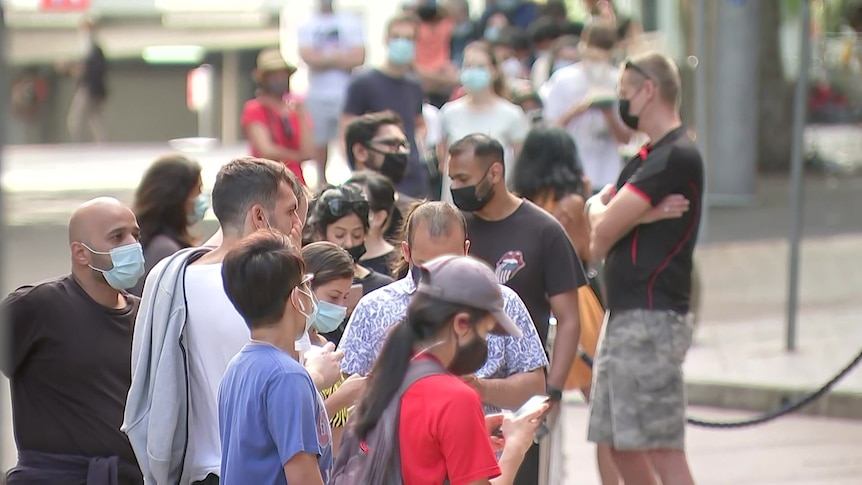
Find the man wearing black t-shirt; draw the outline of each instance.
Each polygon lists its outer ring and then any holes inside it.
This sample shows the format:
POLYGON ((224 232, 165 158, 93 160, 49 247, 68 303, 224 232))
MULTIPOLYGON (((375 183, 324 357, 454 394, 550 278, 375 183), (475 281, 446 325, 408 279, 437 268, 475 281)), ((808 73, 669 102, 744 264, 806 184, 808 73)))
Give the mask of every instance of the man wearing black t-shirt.
MULTIPOLYGON (((454 202, 465 214, 470 242, 470 254, 484 260, 494 267, 499 283, 511 287, 523 300, 532 318, 543 344, 546 345, 551 311, 558 322, 550 368, 547 375, 547 392, 554 404, 560 401, 564 384, 576 354, 580 333, 580 326, 577 290, 587 282, 578 257, 564 229, 554 217, 532 203, 508 192, 505 181, 504 148, 499 142, 485 135, 472 134, 454 143, 450 148, 449 176, 452 180, 451 191, 454 202)), ((527 455, 516 479, 516 484, 538 484, 538 449, 534 446, 527 455)))
POLYGON ((144 272, 143 252, 138 241, 140 231, 134 213, 115 199, 99 198, 83 204, 72 216, 69 227, 72 268, 71 274, 42 284, 23 286, 8 296, 3 303, 12 357, 2 362, 1 371, 10 379, 14 429, 18 452, 18 465, 9 472, 7 484, 56 483, 102 483, 141 484, 143 479, 128 439, 120 430, 126 397, 131 383, 132 334, 140 299, 124 291, 135 285, 144 272))
POLYGON ((629 127, 647 134, 651 141, 625 166, 615 186, 609 185, 586 203, 586 212, 592 229, 590 251, 594 259, 604 258, 609 316, 594 365, 595 378, 590 409, 589 440, 612 445, 614 458, 625 483, 657 483, 653 477, 658 476, 664 485, 694 484, 684 450, 685 424, 685 401, 682 365, 693 335, 689 310, 693 253, 700 221, 704 173, 702 158, 681 125, 679 114, 680 84, 678 70, 671 60, 657 53, 648 53, 626 63, 620 86, 620 115, 629 127))

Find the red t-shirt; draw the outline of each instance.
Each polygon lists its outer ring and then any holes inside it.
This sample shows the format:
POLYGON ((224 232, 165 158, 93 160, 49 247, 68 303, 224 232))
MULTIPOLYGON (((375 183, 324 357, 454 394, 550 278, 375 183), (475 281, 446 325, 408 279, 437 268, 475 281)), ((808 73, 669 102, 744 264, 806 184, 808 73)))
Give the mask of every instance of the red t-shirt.
MULTIPOLYGON (((244 132, 248 137, 248 127, 253 123, 260 123, 267 127, 272 139, 276 145, 289 149, 298 150, 300 146, 300 135, 301 125, 298 114, 293 112, 286 116, 279 112, 263 105, 256 97, 246 102, 243 108, 241 123, 244 132)), ((301 167, 300 160, 280 160, 296 175, 303 184, 305 183, 301 167)), ((261 157, 260 153, 250 144, 250 149, 252 156, 261 157)))
POLYGON ((491 479, 499 476, 501 472, 488 435, 481 401, 476 391, 456 377, 449 374, 427 376, 413 384, 402 396, 399 425, 399 433, 402 474, 405 485, 440 485, 447 477, 452 485, 461 485, 485 478, 491 479))

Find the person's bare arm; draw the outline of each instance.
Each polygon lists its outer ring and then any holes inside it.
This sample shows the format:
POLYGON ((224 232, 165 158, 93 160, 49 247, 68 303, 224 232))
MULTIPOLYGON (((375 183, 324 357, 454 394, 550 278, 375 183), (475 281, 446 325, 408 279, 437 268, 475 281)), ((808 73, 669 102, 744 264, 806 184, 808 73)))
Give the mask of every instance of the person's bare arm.
POLYGON ((580 323, 578 297, 578 289, 573 289, 566 292, 552 296, 549 299, 552 312, 556 319, 556 330, 550 367, 547 378, 547 385, 557 389, 563 389, 573 362, 576 356, 580 333, 580 323))
POLYGON ((335 56, 335 68, 348 72, 364 64, 366 56, 366 50, 364 46, 355 46, 338 52, 335 56))
POLYGON ((326 54, 319 50, 311 46, 303 46, 299 48, 300 58, 312 69, 322 71, 336 68, 336 58, 331 54, 326 54))
POLYGON ((589 109, 589 103, 582 102, 574 105, 568 110, 559 118, 556 120, 550 120, 554 125, 561 128, 565 128, 573 119, 579 117, 589 109))
POLYGON ((285 160, 303 160, 304 153, 300 150, 295 150, 282 147, 273 142, 269 131, 267 127, 260 123, 254 122, 248 125, 247 134, 249 141, 256 151, 261 154, 262 158, 278 161, 285 160))
POLYGON ((324 485, 319 466, 317 456, 309 453, 298 453, 291 458, 283 467, 285 476, 287 483, 293 483, 307 485, 324 485))
POLYGON ((427 128, 424 117, 421 112, 416 116, 415 123, 415 141, 420 154, 424 153, 425 147, 425 141, 427 134, 427 128))
POLYGON ((528 372, 517 373, 501 379, 487 379, 470 376, 464 378, 466 382, 476 389, 484 403, 503 409, 515 410, 525 403, 531 396, 544 394, 545 390, 544 373, 543 369, 539 368, 528 372))
POLYGON ((610 129, 615 138, 618 143, 625 144, 629 142, 634 132, 623 123, 619 116, 613 108, 607 108, 601 110, 610 129))
POLYGON ((447 136, 443 135, 438 143, 436 148, 437 154, 438 170, 442 178, 448 177, 448 174, 444 170, 447 166, 446 162, 448 157, 448 141, 447 136))
POLYGON ((296 159, 300 161, 308 160, 314 158, 315 154, 315 142, 313 134, 313 128, 310 115, 305 108, 304 103, 300 102, 296 102, 294 106, 300 123, 299 155, 296 159))
POLYGON ((572 195, 564 198, 559 202, 554 214, 566 231, 578 256, 582 260, 589 260, 589 253, 590 231, 584 208, 585 204, 583 197, 572 195))

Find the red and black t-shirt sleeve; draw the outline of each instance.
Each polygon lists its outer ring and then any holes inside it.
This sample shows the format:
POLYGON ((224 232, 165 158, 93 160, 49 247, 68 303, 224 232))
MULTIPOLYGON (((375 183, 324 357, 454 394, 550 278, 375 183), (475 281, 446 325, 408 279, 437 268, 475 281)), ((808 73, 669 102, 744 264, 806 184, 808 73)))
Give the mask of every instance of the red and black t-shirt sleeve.
POLYGON ((679 157, 674 146, 669 145, 656 148, 649 152, 648 156, 627 182, 625 186, 645 199, 653 206, 657 205, 662 199, 669 195, 680 186, 680 182, 690 177, 691 174, 687 173, 687 164, 678 163, 679 157))

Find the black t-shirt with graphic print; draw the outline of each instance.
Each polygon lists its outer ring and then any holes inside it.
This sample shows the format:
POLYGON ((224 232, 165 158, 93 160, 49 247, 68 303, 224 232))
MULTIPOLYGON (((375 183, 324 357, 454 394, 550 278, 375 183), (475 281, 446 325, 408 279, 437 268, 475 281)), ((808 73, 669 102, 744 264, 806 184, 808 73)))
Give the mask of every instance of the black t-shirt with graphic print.
POLYGON ((120 460, 119 472, 121 484, 140 484, 143 480, 128 438, 120 429, 123 422, 125 404, 131 381, 131 363, 133 330, 140 299, 125 292, 127 306, 121 309, 107 308, 94 301, 82 288, 71 274, 55 280, 32 286, 24 286, 9 295, 2 303, 2 309, 6 314, 6 329, 11 342, 9 355, 0 368, 10 381, 15 438, 19 449, 45 453, 100 457, 118 456, 120 460))
POLYGON ((472 213, 464 213, 467 221, 468 238, 471 242, 469 254, 489 263, 494 269, 499 283, 509 286, 521 297, 533 320, 541 340, 545 344, 548 332, 548 322, 551 311, 549 298, 573 290, 588 283, 580 261, 564 229, 554 217, 531 202, 524 200, 518 209, 506 218, 498 221, 483 220, 472 213))
POLYGON ((670 194, 683 194, 690 202, 690 209, 680 218, 664 220, 636 227, 617 242, 609 251, 606 257, 604 271, 608 305, 611 310, 644 309, 669 310, 681 313, 689 312, 693 253, 701 217, 704 177, 704 164, 696 147, 681 126, 653 145, 644 147, 623 169, 617 183, 617 190, 627 186, 655 206, 670 194))

